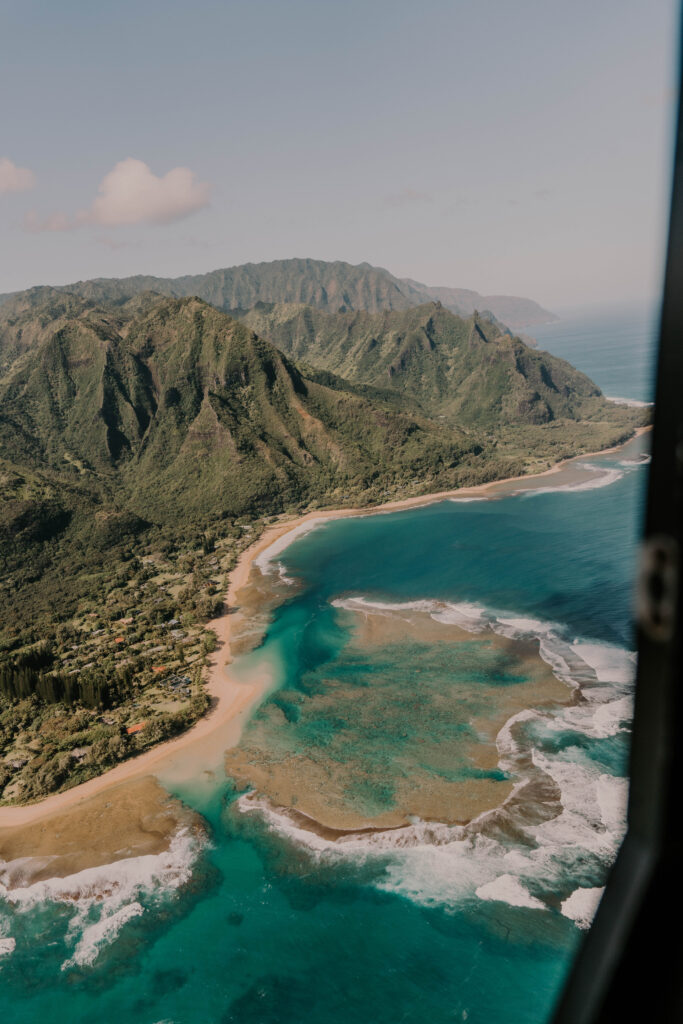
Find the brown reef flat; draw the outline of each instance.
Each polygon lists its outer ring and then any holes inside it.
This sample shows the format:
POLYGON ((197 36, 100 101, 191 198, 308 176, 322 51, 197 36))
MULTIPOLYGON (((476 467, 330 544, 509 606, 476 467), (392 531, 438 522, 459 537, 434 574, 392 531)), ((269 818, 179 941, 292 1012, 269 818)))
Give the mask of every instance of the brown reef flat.
POLYGON ((301 826, 339 832, 397 828, 415 818, 461 825, 500 805, 511 793, 515 780, 495 773, 500 761, 495 738, 508 720, 522 709, 557 706, 573 699, 572 691, 555 677, 539 654, 537 642, 510 640, 488 630, 474 635, 455 625, 435 621, 427 611, 410 611, 343 610, 339 612, 354 629, 350 649, 362 657, 406 645, 407 657, 413 643, 440 649, 446 680, 450 661, 461 655, 475 663, 482 656, 520 679, 504 686, 464 678, 454 683, 423 679, 421 663, 415 666, 414 701, 395 685, 390 673, 374 675, 369 686, 349 685, 342 676, 326 678, 325 691, 297 697, 302 716, 314 721, 342 720, 348 722, 351 732, 365 737, 358 744, 350 743, 344 729, 318 745, 303 746, 294 726, 275 702, 264 706, 248 726, 239 744, 226 752, 226 770, 240 785, 253 787, 273 804, 295 814, 301 826), (362 794, 387 787, 392 786, 393 798, 364 804, 362 794), (473 775, 460 779, 452 777, 458 765, 469 765, 473 775), (410 737, 410 717, 422 718, 415 738, 410 737))

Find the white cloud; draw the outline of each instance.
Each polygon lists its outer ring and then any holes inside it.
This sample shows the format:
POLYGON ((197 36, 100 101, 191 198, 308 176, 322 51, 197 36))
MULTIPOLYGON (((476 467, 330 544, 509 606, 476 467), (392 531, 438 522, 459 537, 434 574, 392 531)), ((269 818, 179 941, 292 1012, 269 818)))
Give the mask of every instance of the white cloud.
POLYGON ((118 163, 105 177, 99 187, 99 195, 93 203, 87 217, 88 221, 106 226, 113 226, 142 223, 164 224, 179 220, 209 204, 210 186, 206 183, 196 182, 193 171, 183 167, 174 168, 161 177, 157 177, 143 161, 129 158, 118 163))
POLYGON ((33 211, 26 217, 25 228, 31 231, 58 231, 69 230, 89 224, 110 227, 140 224, 166 224, 180 220, 209 204, 211 188, 210 184, 197 181, 194 172, 184 167, 175 168, 158 178, 144 162, 133 158, 128 158, 116 164, 100 183, 97 196, 89 208, 78 213, 72 218, 58 212, 41 221, 33 211))
POLYGON ((27 168, 19 167, 13 163, 9 158, 4 157, 0 159, 0 194, 4 193, 25 191, 34 187, 35 183, 35 176, 34 172, 27 168))

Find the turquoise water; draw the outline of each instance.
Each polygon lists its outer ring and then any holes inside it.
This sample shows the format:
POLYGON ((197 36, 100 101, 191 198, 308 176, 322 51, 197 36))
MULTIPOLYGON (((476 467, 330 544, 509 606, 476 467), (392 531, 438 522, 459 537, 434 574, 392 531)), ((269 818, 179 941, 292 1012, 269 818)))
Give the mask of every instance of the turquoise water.
MULTIPOLYGON (((335 747, 335 703, 341 690, 369 691, 379 671, 392 701, 411 686, 410 672, 394 677, 406 644, 413 644, 412 661, 429 675, 429 701, 442 686, 458 685, 458 665, 445 665, 437 649, 421 657, 412 638, 362 657, 351 636, 354 601, 395 606, 392 614, 415 602, 431 620, 460 624, 477 642, 488 636, 535 644, 560 676, 584 687, 584 703, 526 717, 501 744, 504 771, 542 773, 552 788, 472 830, 416 823, 396 833, 361 836, 340 844, 306 833, 267 807, 250 807, 226 778, 200 791, 189 784, 176 790, 207 819, 211 842, 199 850, 185 837, 168 856, 95 872, 71 888, 69 899, 45 886, 0 903, 0 951, 11 938, 17 945, 0 957, 0 1007, 6 1024, 52 1020, 109 1024, 322 1024, 468 1021, 483 1024, 538 1024, 547 1019, 581 933, 575 893, 600 888, 623 826, 632 644, 631 599, 646 468, 617 454, 590 461, 611 470, 609 486, 513 496, 490 502, 444 502, 419 510, 332 522, 295 541, 278 559, 287 575, 300 581, 276 612, 260 650, 246 658, 282 665, 280 683, 244 738, 272 713, 279 743, 290 743, 289 725, 307 725, 306 741, 324 764, 341 750, 371 749, 372 771, 395 784, 397 764, 375 745, 375 738, 347 717, 345 746, 335 747), (113 890, 103 901, 93 896, 105 877, 113 890), (310 701, 317 709, 317 731, 306 717, 310 701)), ((434 717, 430 712, 411 716, 417 740, 448 741, 449 720, 434 717)), ((500 687, 521 685, 519 672, 501 671, 500 687)))

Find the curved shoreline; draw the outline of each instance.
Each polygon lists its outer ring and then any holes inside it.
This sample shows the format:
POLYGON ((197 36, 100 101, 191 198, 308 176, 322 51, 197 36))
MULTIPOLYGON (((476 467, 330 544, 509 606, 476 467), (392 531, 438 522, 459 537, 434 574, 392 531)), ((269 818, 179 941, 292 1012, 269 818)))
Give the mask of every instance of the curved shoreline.
POLYGON ((196 744, 200 745, 220 728, 231 724, 235 727, 229 742, 236 743, 250 711, 266 692, 270 680, 266 676, 247 683, 236 679, 226 670, 232 660, 231 635, 239 614, 238 594, 249 578, 253 563, 277 543, 280 551, 305 529, 313 528, 325 520, 387 513, 426 506, 446 499, 493 496, 507 485, 541 480, 557 474, 576 460, 606 455, 620 450, 652 428, 639 427, 628 440, 617 446, 564 459, 543 472, 507 478, 469 487, 406 498, 367 508, 315 510, 269 526, 257 541, 244 550, 231 574, 226 600, 227 612, 206 625, 217 634, 218 647, 210 664, 206 688, 214 703, 211 711, 186 732, 118 765, 101 775, 77 786, 30 805, 0 807, 0 830, 25 826, 76 806, 110 788, 119 786, 140 776, 152 774, 179 752, 196 744), (289 540, 280 547, 279 542, 289 535, 289 540))

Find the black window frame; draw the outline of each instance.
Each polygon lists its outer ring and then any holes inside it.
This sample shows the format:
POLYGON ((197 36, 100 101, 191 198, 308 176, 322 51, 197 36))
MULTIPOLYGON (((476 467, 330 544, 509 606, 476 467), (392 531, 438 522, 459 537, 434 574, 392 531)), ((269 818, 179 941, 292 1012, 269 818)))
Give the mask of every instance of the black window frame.
MULTIPOLYGON (((679 788, 683 779, 683 595, 679 567, 683 545, 683 120, 679 96, 668 242, 660 324, 652 450, 637 600, 637 671, 631 756, 627 831, 593 923, 578 952, 554 1016, 554 1024, 597 1024, 683 1021, 683 834, 683 803, 679 788)), ((679 80, 682 89, 681 65, 683 37, 679 36, 679 80)))

